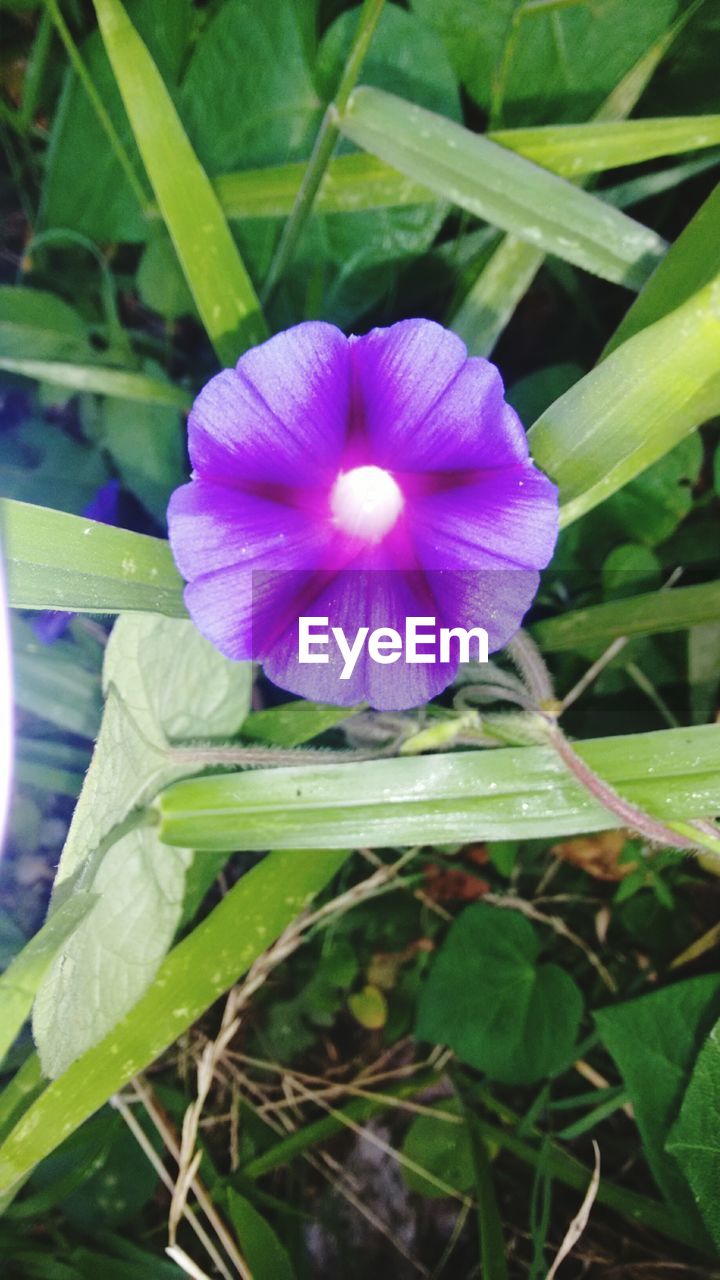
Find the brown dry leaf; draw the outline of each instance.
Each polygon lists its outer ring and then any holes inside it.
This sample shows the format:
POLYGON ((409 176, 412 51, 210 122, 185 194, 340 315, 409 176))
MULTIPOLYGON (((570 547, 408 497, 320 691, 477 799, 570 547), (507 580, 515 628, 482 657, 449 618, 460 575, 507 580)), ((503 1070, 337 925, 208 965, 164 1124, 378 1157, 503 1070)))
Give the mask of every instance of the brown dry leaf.
POLYGON ((637 869, 638 863, 630 861, 620 863, 619 859, 630 837, 628 832, 622 829, 603 832, 591 836, 574 838, 552 845, 550 851, 553 855, 580 868, 593 877, 599 880, 617 882, 623 879, 637 869))
POLYGON ((490 858, 486 843, 478 843, 466 846, 460 853, 463 858, 477 866, 486 865, 490 862, 490 858))
POLYGON ((429 862, 423 869, 426 895, 436 902, 472 902, 484 897, 491 889, 489 882, 462 869, 449 870, 429 862))
POLYGON ((23 83, 27 67, 27 60, 23 58, 15 58, 5 63, 0 70, 0 85, 17 110, 21 106, 22 98, 23 83))
POLYGON ((376 953, 372 956, 368 966, 366 976, 369 984, 384 991, 391 991, 395 986, 400 968, 403 963, 402 953, 376 953))

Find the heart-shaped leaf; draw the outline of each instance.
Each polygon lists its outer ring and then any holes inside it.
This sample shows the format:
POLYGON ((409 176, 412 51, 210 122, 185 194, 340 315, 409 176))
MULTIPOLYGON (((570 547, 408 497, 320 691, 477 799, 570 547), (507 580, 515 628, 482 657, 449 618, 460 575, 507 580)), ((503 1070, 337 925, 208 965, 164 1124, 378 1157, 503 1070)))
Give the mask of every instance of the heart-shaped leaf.
POLYGON ((567 1060, 575 1041, 583 1009, 582 996, 572 977, 556 964, 538 964, 540 944, 533 926, 522 916, 479 903, 463 912, 452 926, 432 968, 420 1001, 416 1030, 418 1038, 448 1045, 463 1061, 487 1074, 491 1079, 507 1083, 529 1083, 551 1074, 567 1060))

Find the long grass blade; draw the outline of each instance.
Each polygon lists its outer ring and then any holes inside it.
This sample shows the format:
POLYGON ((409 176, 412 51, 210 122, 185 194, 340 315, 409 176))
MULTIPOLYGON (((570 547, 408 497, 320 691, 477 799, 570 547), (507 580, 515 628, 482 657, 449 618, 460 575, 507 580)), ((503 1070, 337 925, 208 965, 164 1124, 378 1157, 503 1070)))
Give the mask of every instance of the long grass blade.
POLYGON ((462 126, 383 91, 365 87, 354 91, 339 121, 340 130, 353 141, 418 182, 427 184, 434 192, 534 246, 614 282, 639 290, 665 251, 665 244, 655 233, 582 190, 512 152, 462 126))
POLYGON ((67 513, 8 499, 0 499, 0 540, 6 564, 10 605, 26 609, 50 609, 108 614, 124 611, 158 612, 173 617, 184 617, 183 584, 165 540, 120 529, 67 513))
MULTIPOLYGON (((300 848, 379 846, 551 837, 606 829, 620 823, 572 777, 551 748, 539 746, 346 764, 287 768, 195 778, 171 786, 156 799, 160 839, 174 845, 210 850, 259 849, 269 846, 300 848)), ((590 767, 634 803, 661 817, 695 817, 716 811, 720 801, 720 735, 714 727, 703 727, 593 740, 576 744, 576 749, 590 767)))
POLYGON ((228 227, 216 195, 191 146, 170 95, 147 48, 130 21, 120 0, 94 0, 100 29, 137 144, 157 200, 200 315, 221 362, 232 365, 243 349, 265 338, 266 330, 257 296, 228 227))

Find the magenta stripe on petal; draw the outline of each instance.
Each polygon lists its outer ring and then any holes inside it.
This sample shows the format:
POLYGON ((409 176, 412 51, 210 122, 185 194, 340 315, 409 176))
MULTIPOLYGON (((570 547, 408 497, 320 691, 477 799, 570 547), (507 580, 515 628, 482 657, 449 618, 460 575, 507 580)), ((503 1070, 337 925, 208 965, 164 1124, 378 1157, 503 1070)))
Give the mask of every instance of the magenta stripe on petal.
POLYGON ((345 442, 350 398, 350 361, 348 340, 332 325, 309 322, 274 337, 241 357, 235 370, 224 370, 209 382, 196 399, 189 418, 189 451, 196 475, 228 485, 318 482, 337 471, 345 442))
POLYGON ((487 473, 473 482, 424 496, 413 505, 411 531, 420 561, 429 569, 543 568, 550 561, 557 535, 557 493, 554 485, 534 467, 528 465, 510 467, 487 473))

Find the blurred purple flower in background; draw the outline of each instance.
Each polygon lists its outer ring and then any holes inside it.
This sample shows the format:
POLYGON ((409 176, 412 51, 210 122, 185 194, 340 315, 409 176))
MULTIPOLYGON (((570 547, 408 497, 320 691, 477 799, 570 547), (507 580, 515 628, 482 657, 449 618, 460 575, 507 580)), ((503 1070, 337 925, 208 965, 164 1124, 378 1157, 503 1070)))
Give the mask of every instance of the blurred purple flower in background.
POLYGON ((434 322, 414 318, 357 338, 319 321, 300 324, 242 355, 235 369, 218 373, 199 394, 189 418, 189 448, 194 478, 172 495, 168 514, 170 541, 178 567, 187 580, 185 602, 198 629, 230 659, 259 659, 272 682, 305 697, 348 705, 364 700, 381 709, 402 709, 428 701, 452 681, 459 662, 380 665, 363 652, 349 680, 339 680, 342 659, 331 656, 328 665, 303 665, 298 660, 298 617, 325 616, 351 638, 360 626, 391 627, 403 633, 407 616, 434 616, 439 627, 486 627, 491 652, 500 648, 514 635, 538 588, 539 572, 551 558, 557 534, 557 497, 554 485, 532 465, 523 426, 506 402, 499 372, 488 360, 468 356, 463 341, 434 322))
MULTIPOLYGON (((91 500, 82 511, 84 517, 106 524, 113 525, 117 524, 120 483, 117 479, 112 479, 98 489, 91 500)), ((48 610, 40 613, 33 618, 31 624, 38 639, 49 646, 62 637, 75 614, 67 611, 48 610)))
POLYGON ((13 703, 11 645, 2 545, 0 543, 0 855, 2 851, 11 792, 13 747, 13 703))

